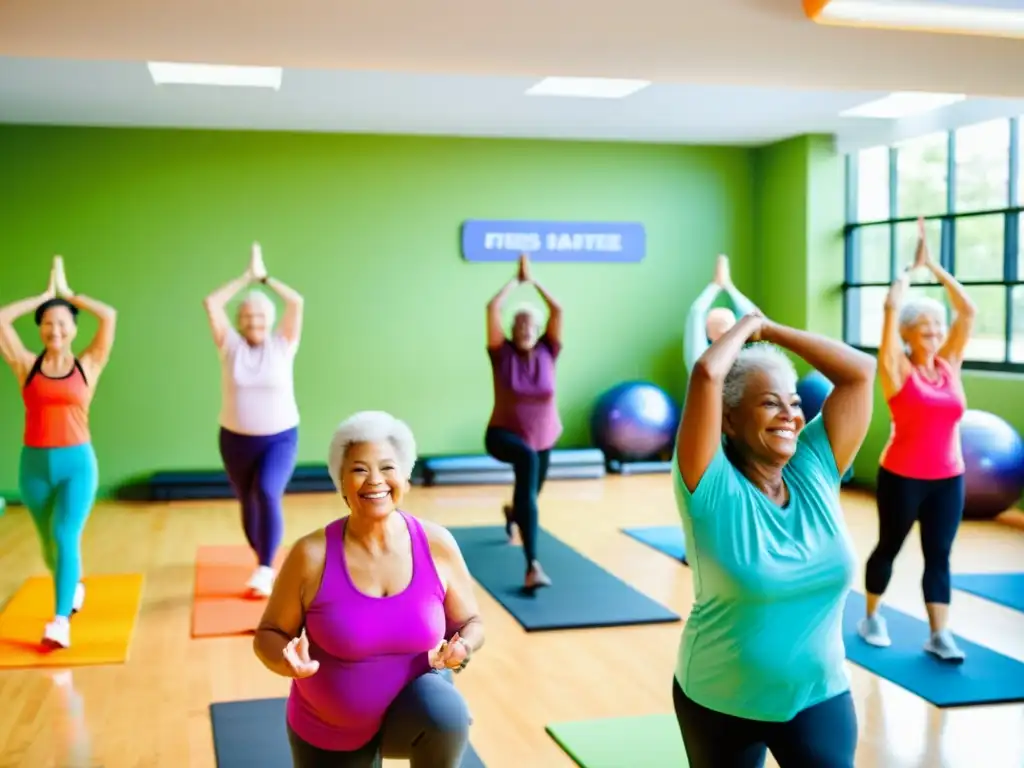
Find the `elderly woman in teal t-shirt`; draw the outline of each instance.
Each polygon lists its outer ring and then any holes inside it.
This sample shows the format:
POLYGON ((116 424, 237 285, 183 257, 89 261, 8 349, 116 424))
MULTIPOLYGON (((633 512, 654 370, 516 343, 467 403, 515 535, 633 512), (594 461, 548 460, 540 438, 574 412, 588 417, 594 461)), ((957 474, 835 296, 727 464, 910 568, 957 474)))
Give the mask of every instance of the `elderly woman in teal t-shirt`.
POLYGON ((839 503, 840 480, 865 439, 873 408, 875 359, 838 341, 770 322, 756 311, 745 316, 702 354, 691 372, 673 469, 678 507, 687 539, 696 597, 684 630, 672 689, 675 708, 691 768, 760 768, 769 750, 782 768, 804 767, 853 768, 858 726, 843 660, 842 616, 857 564, 839 503), (835 385, 819 415, 806 424, 796 390, 797 374, 782 346, 825 375, 835 385))

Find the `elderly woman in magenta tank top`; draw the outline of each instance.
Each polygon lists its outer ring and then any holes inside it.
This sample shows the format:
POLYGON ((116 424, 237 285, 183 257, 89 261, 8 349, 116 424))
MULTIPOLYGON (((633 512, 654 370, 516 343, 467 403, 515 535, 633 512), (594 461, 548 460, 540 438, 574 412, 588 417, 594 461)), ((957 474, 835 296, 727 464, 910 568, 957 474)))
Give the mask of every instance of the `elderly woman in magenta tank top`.
POLYGON ((297 460, 299 414, 294 392, 293 367, 301 336, 304 303, 301 295, 280 281, 268 276, 259 245, 254 244, 247 272, 211 293, 203 302, 221 363, 222 401, 220 416, 219 446, 226 473, 241 507, 244 533, 258 563, 247 585, 252 597, 269 597, 274 579, 273 563, 283 535, 283 496, 297 460), (272 299, 258 290, 251 291, 239 304, 236 326, 231 323, 224 307, 242 289, 255 283, 266 285, 282 298, 286 308, 279 328, 274 327, 276 310, 272 299))
POLYGON ((547 475, 550 452, 563 430, 555 400, 556 364, 562 345, 562 309, 550 294, 532 277, 527 257, 522 255, 518 275, 503 286, 487 305, 487 346, 492 368, 494 392, 494 406, 485 435, 485 446, 489 454, 498 460, 512 465, 515 477, 512 505, 504 508, 507 534, 511 543, 521 536, 525 560, 525 586, 530 589, 552 584, 538 560, 535 548, 539 523, 538 496, 547 475), (502 321, 502 309, 509 293, 519 284, 532 284, 547 304, 549 316, 544 333, 539 335, 540 323, 535 310, 529 307, 518 310, 513 321, 511 338, 506 337, 502 321))
POLYGON ((877 483, 879 540, 866 565, 867 615, 859 622, 859 633, 865 642, 883 648, 891 645, 884 617, 876 611, 892 574, 893 563, 914 523, 918 522, 924 559, 923 594, 930 625, 930 636, 925 639, 924 650, 940 661, 955 664, 964 662, 965 656, 946 627, 951 596, 950 553, 963 514, 965 487, 959 425, 967 406, 961 380, 961 366, 977 310, 961 285, 930 257, 922 220, 914 264, 893 283, 885 304, 882 337, 879 349, 879 370, 883 392, 892 416, 892 433, 881 457, 877 483), (902 303, 912 269, 927 269, 945 288, 956 317, 947 332, 945 307, 934 299, 922 298, 902 303))
POLYGON ((444 528, 401 511, 416 456, 414 437, 404 423, 383 412, 360 412, 339 425, 329 448, 328 470, 350 513, 295 542, 284 562, 254 640, 254 651, 268 669, 293 680, 287 707, 287 727, 295 768, 371 768, 382 758, 408 759, 412 768, 458 768, 468 743, 469 715, 464 700, 451 681, 450 670, 461 671, 483 643, 484 634, 468 569, 453 536, 444 528))

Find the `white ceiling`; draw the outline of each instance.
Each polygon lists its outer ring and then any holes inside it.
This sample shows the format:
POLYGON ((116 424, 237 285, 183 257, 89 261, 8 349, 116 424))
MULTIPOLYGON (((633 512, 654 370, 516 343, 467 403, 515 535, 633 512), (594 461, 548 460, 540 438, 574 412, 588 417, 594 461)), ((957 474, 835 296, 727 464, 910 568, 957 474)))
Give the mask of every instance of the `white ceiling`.
POLYGON ((833 133, 846 123, 863 121, 838 118, 839 111, 885 94, 875 92, 828 93, 751 87, 657 84, 625 99, 571 99, 524 96, 534 78, 410 74, 375 72, 285 70, 281 90, 154 85, 144 62, 134 63, 0 58, 0 118, 3 122, 118 126, 187 127, 596 139, 719 144, 759 144, 806 132, 833 133))
MULTIPOLYGON (((894 130, 888 123, 841 120, 838 112, 892 90, 933 90, 984 96, 1024 97, 1024 40, 821 27, 805 19, 800 0, 472 0, 350 0, 328 4, 309 0, 93 0, 39 0, 0 3, 0 66, 0 122, 310 130, 756 144, 806 132, 889 136, 894 130), (154 87, 143 64, 146 59, 286 66, 282 91, 154 87), (632 77, 655 80, 656 85, 624 100, 526 98, 522 91, 547 75, 632 77)), ((987 100, 986 109, 1005 114, 1024 112, 1024 107, 987 100)))

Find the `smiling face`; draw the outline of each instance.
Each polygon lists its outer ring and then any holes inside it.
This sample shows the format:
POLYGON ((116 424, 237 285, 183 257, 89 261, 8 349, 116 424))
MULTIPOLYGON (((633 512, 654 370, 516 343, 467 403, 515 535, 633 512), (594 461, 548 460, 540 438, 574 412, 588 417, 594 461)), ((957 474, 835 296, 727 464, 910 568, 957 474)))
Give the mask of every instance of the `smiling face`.
POLYGON ((52 306, 44 312, 39 326, 41 339, 47 351, 57 353, 69 348, 77 333, 77 326, 71 311, 65 306, 52 306))
POLYGON ((409 488, 409 482, 398 460, 397 453, 390 441, 377 442, 364 442, 352 444, 346 451, 341 470, 341 488, 343 496, 353 515, 372 520, 383 520, 399 506, 409 488))
POLYGON ((946 338, 947 332, 945 320, 935 312, 929 311, 923 311, 912 320, 902 325, 900 329, 901 337, 907 346, 912 358, 933 357, 939 352, 946 338))
POLYGON ((740 402, 723 413, 723 431, 743 452, 758 460, 774 464, 787 461, 796 451, 798 437, 805 425, 805 419, 796 390, 796 381, 791 372, 780 366, 771 366, 750 370, 746 377, 744 390, 740 402))
POLYGON ((239 334, 251 345, 255 346, 261 344, 266 338, 272 320, 268 315, 267 308, 262 301, 248 300, 239 306, 237 326, 239 334))
POLYGON ((537 343, 539 336, 539 325, 536 319, 532 313, 527 311, 520 311, 515 315, 512 330, 512 340, 517 349, 523 351, 527 351, 533 348, 537 343))

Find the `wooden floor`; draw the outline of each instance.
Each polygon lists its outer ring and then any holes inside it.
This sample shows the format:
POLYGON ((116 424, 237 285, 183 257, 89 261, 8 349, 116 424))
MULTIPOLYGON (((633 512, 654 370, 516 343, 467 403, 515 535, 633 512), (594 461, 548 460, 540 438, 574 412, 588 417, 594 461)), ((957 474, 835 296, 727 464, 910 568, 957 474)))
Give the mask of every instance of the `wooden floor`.
MULTIPOLYGON (((143 608, 127 665, 74 669, 59 682, 55 671, 0 671, 0 768, 213 768, 214 762, 208 703, 285 695, 289 682, 266 671, 252 655, 250 637, 191 640, 189 629, 195 551, 200 544, 243 543, 235 505, 224 501, 142 505, 102 504, 96 510, 85 534, 84 557, 89 573, 139 571, 146 574, 143 608)), ((477 588, 489 640, 468 671, 457 679, 475 718, 471 740, 489 768, 557 768, 574 765, 544 732, 546 722, 671 712, 670 683, 682 625, 668 625, 526 634, 488 594, 477 588)), ((1019 768, 1024 762, 1024 704, 941 710, 888 682, 850 665, 861 730, 857 768, 1019 768)), ((549 483, 542 496, 542 522, 547 529, 633 586, 685 616, 692 600, 690 570, 619 533, 619 526, 674 523, 677 519, 667 476, 649 476, 549 483)), ((1024 615, 956 591, 952 627, 963 636, 1024 661, 1024 615)), ((997 523, 965 523, 954 551, 954 568, 961 571, 1024 570, 1024 532, 997 523)), ((445 525, 497 523, 507 488, 414 489, 406 508, 445 525)), ((27 575, 44 572, 27 513, 16 507, 0 518, 0 601, 5 601, 27 575)), ((340 501, 333 496, 291 496, 286 499, 287 541, 326 523, 341 513, 340 501)), ((919 585, 922 561, 914 539, 899 559, 888 602, 922 618, 919 585)), ((862 563, 876 534, 872 497, 847 491, 843 502, 862 563)))

